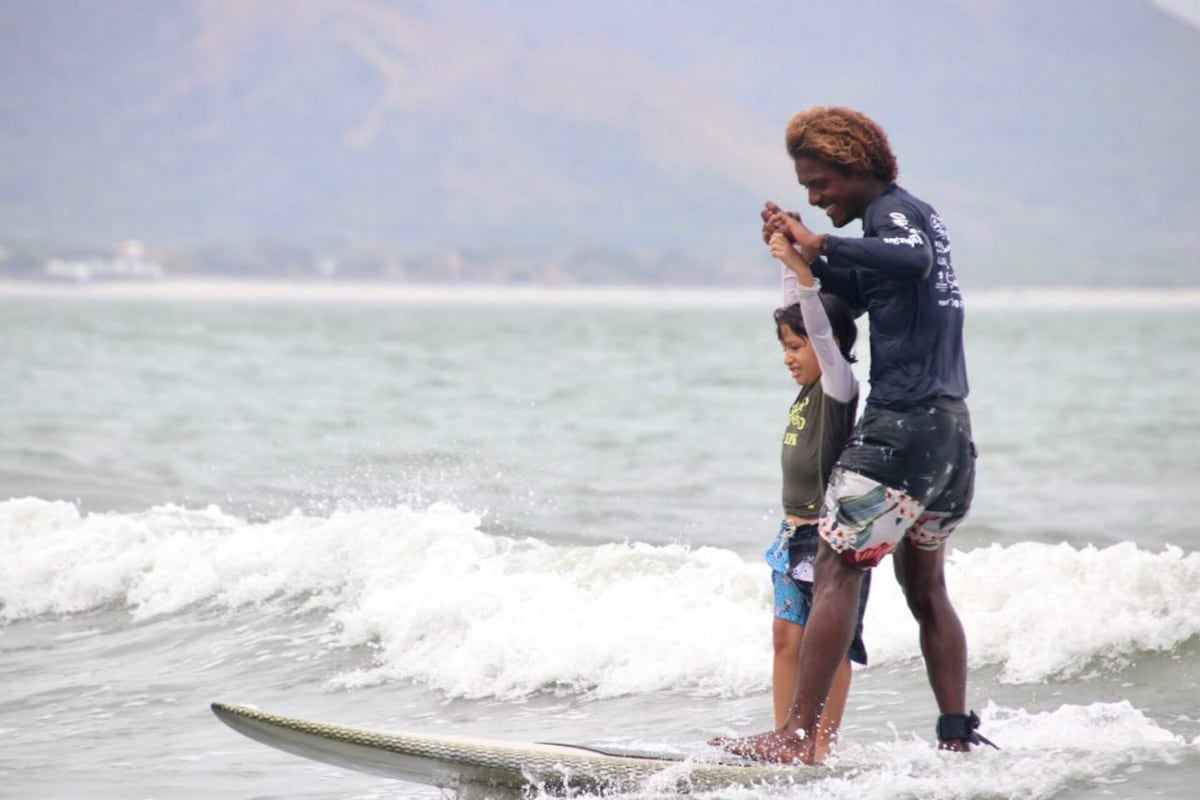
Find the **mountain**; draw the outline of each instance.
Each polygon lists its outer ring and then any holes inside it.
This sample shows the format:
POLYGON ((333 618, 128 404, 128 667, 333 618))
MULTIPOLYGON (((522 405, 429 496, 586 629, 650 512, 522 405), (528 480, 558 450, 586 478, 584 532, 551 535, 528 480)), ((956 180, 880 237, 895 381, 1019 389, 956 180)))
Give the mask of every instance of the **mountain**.
POLYGON ((949 225, 963 284, 1195 285, 1200 244, 1200 157, 1193 143, 1200 118, 1200 30, 1149 2, 1133 0, 950 0, 718 3, 560 0, 409 2, 398 0, 114 0, 104 3, 0 0, 0 241, 111 242, 136 236, 164 249, 262 241, 335 251, 355 247, 402 252, 554 253, 569 276, 580 252, 600 259, 634 253, 647 264, 694 263, 706 275, 742 269, 751 283, 764 271, 756 214, 765 198, 805 211, 781 140, 789 115, 810 104, 842 104, 862 109, 886 126, 901 164, 901 183, 937 206, 949 225))

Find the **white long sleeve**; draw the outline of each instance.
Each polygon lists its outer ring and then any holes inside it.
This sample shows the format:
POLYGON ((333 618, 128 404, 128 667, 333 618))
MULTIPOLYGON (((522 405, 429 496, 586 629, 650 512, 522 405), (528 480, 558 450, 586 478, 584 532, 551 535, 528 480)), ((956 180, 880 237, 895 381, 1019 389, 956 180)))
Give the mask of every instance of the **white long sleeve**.
POLYGON ((847 402, 857 394, 859 386, 851 365, 842 354, 833 333, 827 313, 820 297, 820 281, 815 279, 813 287, 805 287, 796 282, 796 289, 799 299, 799 303, 809 341, 815 352, 822 371, 821 384, 825 394, 841 402, 847 402))
POLYGON ((785 307, 796 304, 800 302, 800 296, 799 291, 800 287, 798 278, 794 272, 781 262, 780 262, 783 298, 782 306, 785 307))

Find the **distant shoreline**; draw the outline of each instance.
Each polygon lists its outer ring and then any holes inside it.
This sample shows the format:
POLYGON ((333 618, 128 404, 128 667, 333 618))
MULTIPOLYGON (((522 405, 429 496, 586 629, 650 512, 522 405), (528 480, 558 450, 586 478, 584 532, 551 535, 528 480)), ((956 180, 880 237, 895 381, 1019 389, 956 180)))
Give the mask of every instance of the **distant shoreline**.
MULTIPOLYGON (((727 307, 763 308, 778 302, 779 290, 748 287, 579 286, 401 284, 377 282, 306 281, 169 278, 161 281, 66 283, 0 280, 0 299, 127 300, 251 303, 296 303, 443 306, 448 305, 503 306, 727 307)), ((1174 288, 1094 288, 1048 287, 1011 289, 999 288, 970 290, 965 294, 969 310, 1041 309, 1200 309, 1200 287, 1174 288)))

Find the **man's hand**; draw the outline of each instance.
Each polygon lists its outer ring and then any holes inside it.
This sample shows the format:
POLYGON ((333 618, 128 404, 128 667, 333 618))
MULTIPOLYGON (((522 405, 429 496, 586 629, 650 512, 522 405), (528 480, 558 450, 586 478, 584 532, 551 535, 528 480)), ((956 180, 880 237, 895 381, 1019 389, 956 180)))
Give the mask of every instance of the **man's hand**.
POLYGON ((764 242, 769 244, 771 237, 774 233, 783 233, 791 240, 785 219, 790 216, 799 222, 801 216, 796 212, 784 212, 777 204, 768 201, 760 213, 762 221, 762 237, 764 242))
POLYGON ((773 202, 768 201, 760 213, 763 222, 762 231, 763 241, 769 244, 771 236, 775 233, 783 233, 793 243, 799 241, 796 237, 798 232, 806 229, 803 225, 800 214, 795 211, 785 211, 773 202), (799 228, 793 227, 793 223, 799 224, 799 228))
POLYGON ((797 212, 785 212, 774 203, 768 202, 761 213, 763 221, 763 239, 769 245, 772 236, 777 233, 784 235, 788 240, 799 248, 806 264, 811 264, 822 254, 823 236, 812 231, 802 222, 797 212))

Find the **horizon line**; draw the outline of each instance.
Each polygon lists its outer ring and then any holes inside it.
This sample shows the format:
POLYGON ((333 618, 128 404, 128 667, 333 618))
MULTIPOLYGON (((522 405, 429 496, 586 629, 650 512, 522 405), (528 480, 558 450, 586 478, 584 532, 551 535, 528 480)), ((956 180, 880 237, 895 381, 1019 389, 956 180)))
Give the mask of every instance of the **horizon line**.
MULTIPOLYGON (((379 281, 175 278, 150 281, 102 281, 79 283, 56 283, 0 279, 0 299, 64 299, 229 302, 278 302, 387 305, 610 306, 763 308, 777 302, 781 291, 762 287, 653 285, 635 284, 546 286, 523 284, 416 284, 379 281)), ((1008 310, 1016 308, 1057 310, 1076 309, 1200 309, 1200 285, 1187 287, 1091 287, 1069 286, 981 288, 965 292, 967 310, 1008 310)))

